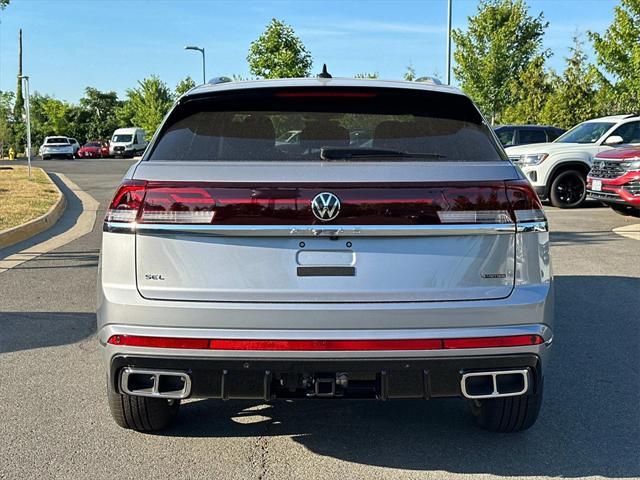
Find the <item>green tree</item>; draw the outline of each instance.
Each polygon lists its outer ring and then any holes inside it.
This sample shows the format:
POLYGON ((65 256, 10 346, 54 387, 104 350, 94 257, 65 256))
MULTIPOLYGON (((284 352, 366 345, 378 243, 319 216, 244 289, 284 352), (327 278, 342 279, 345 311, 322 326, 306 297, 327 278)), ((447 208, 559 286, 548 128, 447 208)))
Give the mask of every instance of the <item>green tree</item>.
POLYGON ((166 84, 158 77, 154 75, 150 77, 138 82, 139 86, 126 91, 126 99, 124 103, 118 110, 116 115, 120 126, 136 126, 142 128, 146 131, 148 136, 152 136, 172 104, 172 93, 166 84))
POLYGON ((104 92, 92 87, 86 87, 84 97, 79 100, 79 109, 72 112, 74 130, 82 132, 79 136, 85 140, 94 139, 102 139, 109 138, 113 132, 118 126, 118 121, 116 115, 116 111, 121 104, 115 91, 104 92))
POLYGON ((24 99, 22 89, 23 79, 21 78, 23 74, 22 51, 22 28, 19 31, 19 42, 17 83, 14 108, 14 124, 13 128, 15 137, 16 150, 21 151, 24 146, 26 146, 26 126, 23 119, 24 111, 24 99))
POLYGON ((481 0, 476 15, 468 18, 468 27, 466 31, 457 28, 451 33, 456 45, 454 54, 455 64, 453 70, 463 90, 473 98, 484 113, 495 123, 514 97, 509 85, 511 80, 519 77, 533 59, 538 56, 548 56, 548 51, 541 52, 542 38, 548 23, 544 21, 542 13, 535 18, 529 15, 528 8, 523 0, 481 0))
POLYGON ((512 103, 505 108, 504 112, 501 116, 501 121, 505 123, 532 124, 539 124, 544 122, 542 113, 550 96, 553 92, 555 77, 553 73, 549 72, 545 69, 545 58, 542 56, 536 56, 529 64, 526 69, 522 71, 518 78, 510 82, 509 86, 512 103))
POLYGON ((593 73, 593 69, 587 62, 587 57, 583 49, 581 40, 574 36, 574 45, 570 48, 571 56, 566 59, 566 67, 561 77, 556 77, 553 82, 553 91, 545 105, 540 118, 541 122, 552 124, 564 128, 569 128, 581 122, 597 116, 597 107, 595 103, 596 87, 596 78, 593 73))
POLYGON ((600 69, 598 78, 602 91, 599 98, 606 103, 605 109, 611 114, 637 112, 640 107, 640 0, 621 0, 621 4, 615 7, 614 19, 609 27, 603 35, 593 32, 589 34, 592 41, 600 69))
POLYGON ((259 38, 251 43, 247 59, 251 74, 260 77, 269 79, 282 78, 305 77, 309 76, 312 64, 312 58, 300 39, 296 36, 292 27, 279 20, 273 18, 259 38))
POLYGON ((70 135, 69 131, 70 129, 69 114, 72 107, 67 103, 54 98, 47 98, 44 102, 42 106, 45 121, 43 127, 45 131, 49 132, 48 135, 70 135))
POLYGON ((409 63, 403 76, 404 81, 415 81, 417 77, 415 69, 412 63, 409 63))
POLYGON ((196 86, 195 81, 189 76, 188 76, 182 80, 176 85, 175 92, 175 98, 178 98, 188 91, 196 86))
POLYGON ((359 73, 354 76, 354 78, 361 79, 377 79, 379 78, 379 74, 378 72, 374 72, 372 73, 359 73))
POLYGON ((10 1, 11 0, 0 0, 0 10, 3 10, 8 4, 9 6, 10 1))
POLYGON ((14 103, 14 95, 12 91, 4 92, 0 91, 0 143, 2 146, 3 154, 6 156, 10 146, 15 146, 15 143, 13 127, 13 115, 12 106, 14 103))
MULTIPOLYGON (((68 124, 67 131, 67 135, 78 140, 83 145, 87 140, 103 138, 109 138, 114 129, 111 129, 105 137, 96 132, 96 125, 95 113, 86 109, 79 105, 70 105, 67 111, 66 116, 68 124)), ((102 131, 106 131, 105 127, 102 131)))

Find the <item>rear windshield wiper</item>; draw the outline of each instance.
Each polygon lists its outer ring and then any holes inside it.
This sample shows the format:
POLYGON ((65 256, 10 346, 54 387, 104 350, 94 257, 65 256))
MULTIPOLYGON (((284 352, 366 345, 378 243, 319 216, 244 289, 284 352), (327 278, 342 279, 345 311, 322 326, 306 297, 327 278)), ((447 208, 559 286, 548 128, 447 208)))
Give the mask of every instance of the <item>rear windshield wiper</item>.
POLYGON ((386 160, 399 160, 407 158, 424 158, 435 159, 446 158, 442 154, 422 152, 406 152, 387 149, 365 148, 351 148, 323 147, 320 151, 320 156, 322 160, 338 160, 361 159, 386 160))

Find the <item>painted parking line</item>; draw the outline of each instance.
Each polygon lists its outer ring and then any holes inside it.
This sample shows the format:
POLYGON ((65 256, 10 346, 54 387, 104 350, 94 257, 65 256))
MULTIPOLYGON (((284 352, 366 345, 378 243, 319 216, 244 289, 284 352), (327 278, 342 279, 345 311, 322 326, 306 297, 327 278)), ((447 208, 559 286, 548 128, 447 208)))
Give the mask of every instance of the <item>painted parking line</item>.
POLYGON ((624 237, 629 238, 636 240, 640 240, 640 222, 639 224, 635 224, 614 228, 613 232, 624 237))

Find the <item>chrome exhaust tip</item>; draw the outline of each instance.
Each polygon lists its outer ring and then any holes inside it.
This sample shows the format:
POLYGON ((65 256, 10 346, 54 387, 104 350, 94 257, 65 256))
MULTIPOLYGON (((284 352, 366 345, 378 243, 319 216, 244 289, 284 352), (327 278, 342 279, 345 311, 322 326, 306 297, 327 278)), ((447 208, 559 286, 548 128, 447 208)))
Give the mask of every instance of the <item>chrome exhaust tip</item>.
POLYGON ((470 399, 483 399, 509 397, 522 395, 528 393, 530 381, 530 374, 528 369, 491 371, 465 373, 461 376, 461 390, 464 397, 470 399))
POLYGON ((139 369, 127 367, 123 369, 120 375, 120 388, 122 392, 129 395, 170 399, 183 399, 188 397, 191 392, 191 380, 188 374, 184 372, 174 371, 161 371, 149 369, 139 369))

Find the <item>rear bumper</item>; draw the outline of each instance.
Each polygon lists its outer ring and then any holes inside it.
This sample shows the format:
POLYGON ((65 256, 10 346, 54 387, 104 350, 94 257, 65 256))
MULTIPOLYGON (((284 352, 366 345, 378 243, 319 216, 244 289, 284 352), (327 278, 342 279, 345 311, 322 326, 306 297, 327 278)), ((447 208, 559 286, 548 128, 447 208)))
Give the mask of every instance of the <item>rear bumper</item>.
POLYGON ((312 397, 398 399, 450 397, 462 397, 461 384, 462 374, 477 371, 524 369, 529 371, 531 384, 528 394, 534 393, 542 377, 541 359, 535 354, 513 354, 436 358, 417 357, 409 359, 403 358, 319 359, 257 358, 250 356, 234 359, 220 359, 196 357, 117 355, 110 361, 109 387, 119 392, 119 379, 123 368, 145 369, 184 372, 190 377, 190 397, 226 399, 263 399, 312 397), (310 383, 317 378, 335 379, 336 374, 348 379, 345 385, 332 386, 332 394, 320 394, 310 383), (309 379, 309 386, 305 387, 305 378, 309 379))

